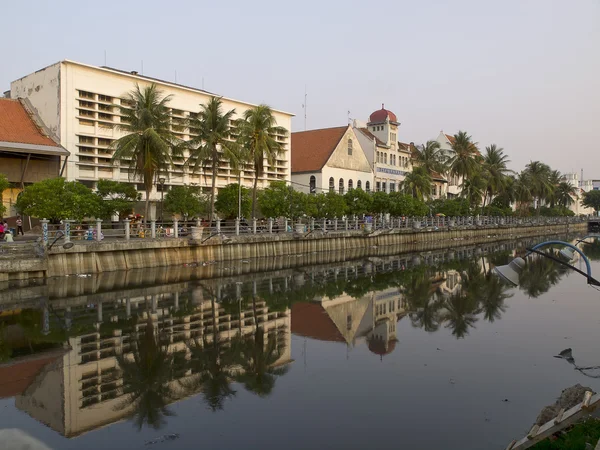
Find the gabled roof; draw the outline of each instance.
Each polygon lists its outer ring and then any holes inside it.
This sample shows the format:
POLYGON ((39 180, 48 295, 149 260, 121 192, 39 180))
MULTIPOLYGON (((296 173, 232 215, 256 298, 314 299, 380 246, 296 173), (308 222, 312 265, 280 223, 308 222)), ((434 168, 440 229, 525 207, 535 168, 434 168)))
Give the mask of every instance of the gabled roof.
POLYGON ((296 132, 291 134, 291 165, 292 173, 313 172, 319 172, 327 162, 349 127, 349 126, 339 127, 313 130, 301 132, 296 132))
POLYGON ((453 135, 449 135, 444 133, 445 136, 451 144, 454 144, 455 143, 455 139, 453 135))
POLYGON ((370 139, 375 141, 377 146, 385 147, 389 147, 382 141, 374 135, 366 128, 358 128, 362 133, 370 139))
POLYGON ((300 302, 292 304, 291 317, 291 330, 293 334, 311 338, 323 341, 342 342, 346 341, 323 307, 320 303, 310 303, 300 302))
POLYGON ((60 154, 69 154, 63 147, 52 139, 41 126, 41 121, 32 112, 28 111, 23 103, 19 100, 14 99, 0 98, 0 148, 10 150, 8 151, 35 153, 60 154))

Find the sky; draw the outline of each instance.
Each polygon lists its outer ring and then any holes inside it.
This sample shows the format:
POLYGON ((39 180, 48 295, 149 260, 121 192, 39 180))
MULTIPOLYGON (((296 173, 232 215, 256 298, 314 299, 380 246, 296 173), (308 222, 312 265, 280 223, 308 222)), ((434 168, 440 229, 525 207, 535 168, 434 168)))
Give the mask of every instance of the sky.
POLYGON ((184 84, 252 103, 266 103, 277 109, 294 113, 293 131, 304 130, 304 99, 307 91, 307 129, 346 125, 349 118, 364 120, 382 105, 396 114, 401 125, 398 137, 403 142, 422 143, 437 136, 441 130, 449 134, 465 129, 482 148, 493 143, 505 149, 514 170, 521 170, 530 160, 540 160, 563 172, 584 170, 584 179, 600 178, 600 24, 600 0, 503 0, 340 1, 336 0, 271 1, 139 0, 88 2, 65 0, 6 1, 2 6, 0 92, 8 90, 13 80, 65 58, 95 65, 106 65, 125 70, 137 70, 151 76, 184 84))

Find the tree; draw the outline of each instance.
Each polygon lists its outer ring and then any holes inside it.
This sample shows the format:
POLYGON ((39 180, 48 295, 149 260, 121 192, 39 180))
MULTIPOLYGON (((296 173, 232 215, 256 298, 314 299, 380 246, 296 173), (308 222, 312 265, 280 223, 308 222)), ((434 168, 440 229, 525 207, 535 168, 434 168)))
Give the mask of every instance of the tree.
POLYGON ((352 216, 362 216, 371 212, 372 210, 373 198, 371 194, 366 192, 361 189, 352 189, 347 192, 344 196, 344 200, 346 204, 347 208, 346 213, 352 216))
POLYGON ((293 189, 281 180, 276 182, 271 182, 269 187, 261 191, 258 202, 261 213, 266 217, 276 218, 281 217, 289 217, 290 213, 290 204, 293 189))
POLYGON ((583 193, 582 205, 589 208, 593 208, 597 213, 600 209, 600 190, 594 190, 583 193))
POLYGON ((211 181, 211 190, 209 204, 209 221, 214 219, 216 189, 216 181, 218 177, 218 171, 221 160, 237 162, 236 143, 231 141, 233 131, 230 126, 230 122, 235 114, 235 108, 224 114, 222 110, 223 103, 221 97, 212 97, 208 103, 201 106, 201 111, 190 119, 190 130, 196 134, 195 138, 189 141, 190 153, 187 164, 192 167, 192 171, 196 172, 201 168, 209 168, 212 176, 211 181))
POLYGON ((219 189, 215 204, 216 211, 225 218, 233 218, 238 217, 240 203, 239 205, 240 188, 241 190, 241 217, 248 218, 251 210, 251 197, 250 190, 236 183, 235 184, 231 184, 219 189))
POLYGON ((150 192, 158 174, 169 169, 172 164, 172 156, 182 154, 181 141, 170 131, 170 115, 168 106, 171 96, 164 96, 154 83, 142 89, 136 84, 134 90, 125 95, 125 104, 119 108, 122 115, 121 122, 118 126, 118 130, 127 134, 110 144, 115 150, 112 160, 128 166, 132 170, 135 178, 142 178, 145 190, 145 220, 148 219, 150 192))
POLYGON ((4 215, 6 212, 6 208, 3 203, 2 198, 3 191, 9 188, 10 187, 10 183, 9 183, 7 178, 4 174, 0 173, 0 217, 4 215))
POLYGON ((575 187, 568 182, 564 181, 560 181, 554 190, 554 197, 559 206, 566 208, 569 208, 574 201, 573 197, 577 197, 577 191, 575 187))
POLYGON ((236 122, 236 130, 239 144, 245 149, 254 169, 254 178, 252 200, 252 216, 256 217, 257 199, 257 191, 258 179, 264 175, 265 169, 265 159, 269 167, 274 166, 279 155, 284 152, 283 143, 278 141, 275 136, 286 136, 288 131, 284 128, 276 125, 276 120, 270 107, 266 105, 262 104, 245 111, 243 118, 236 122))
POLYGON ((440 148, 440 145, 437 141, 431 140, 423 144, 415 147, 412 156, 413 162, 424 169, 431 174, 435 172, 443 174, 447 171, 447 166, 446 161, 440 148))
POLYGON ((468 178, 464 177, 461 186, 461 197, 466 198, 473 209, 476 208, 481 202, 487 185, 486 182, 486 177, 483 175, 481 170, 477 170, 470 174, 472 175, 468 178))
POLYGON ((139 431, 146 424, 155 429, 160 429, 165 422, 164 417, 174 415, 168 408, 169 403, 181 397, 170 385, 174 378, 174 354, 168 349, 168 337, 163 333, 155 331, 154 323, 149 316, 142 335, 133 335, 130 341, 131 357, 122 353, 116 353, 119 374, 123 380, 122 391, 126 394, 124 400, 117 405, 116 409, 121 410, 133 407, 132 417, 139 431))
POLYGON ((195 187, 185 186, 173 186, 167 193, 164 198, 164 207, 166 211, 172 214, 180 215, 182 218, 198 216, 206 212, 206 205, 204 200, 199 193, 199 189, 195 187))
POLYGON ((310 196, 311 208, 311 214, 313 217, 328 218, 340 218, 347 212, 347 205, 344 196, 331 191, 326 193, 321 193, 310 196))
POLYGON ((507 181, 507 177, 511 172, 508 168, 508 164, 510 161, 507 155, 505 155, 502 148, 498 148, 494 143, 486 148, 486 152, 483 158, 483 172, 485 175, 486 185, 483 203, 482 207, 486 207, 486 201, 489 197, 491 199, 494 194, 502 192, 507 181))
POLYGON ((469 178, 478 171, 481 156, 477 148, 476 143, 473 142, 471 137, 464 131, 460 131, 454 135, 451 141, 451 147, 453 151, 453 155, 449 161, 449 170, 450 174, 456 176, 464 178, 469 178))
POLYGON ((403 193, 410 195, 417 199, 422 200, 431 194, 431 189, 432 179, 430 174, 424 167, 414 167, 412 172, 408 173, 402 182, 400 188, 403 193))
POLYGON ((105 219, 109 219, 115 214, 119 214, 119 220, 122 220, 127 214, 131 213, 136 202, 140 200, 141 196, 137 191, 133 184, 115 181, 102 179, 97 182, 97 194, 101 199, 101 217, 105 219))
POLYGON ((537 200, 536 204, 536 208, 539 214, 542 201, 548 198, 554 188, 550 180, 551 169, 548 165, 537 161, 531 161, 526 167, 525 172, 529 186, 529 190, 533 198, 537 200))
POLYGON ((515 180, 513 184, 513 198, 517 203, 517 207, 522 213, 528 205, 529 205, 533 198, 532 191, 532 187, 530 183, 530 178, 528 172, 522 171, 515 180))
POLYGON ((46 218, 56 223, 64 219, 82 220, 87 217, 98 217, 101 212, 101 199, 93 191, 77 181, 66 182, 64 178, 59 177, 41 181, 26 187, 18 198, 16 206, 21 213, 38 218, 46 218))
POLYGON ((372 196, 373 200, 372 205, 372 212, 377 214, 381 214, 388 213, 390 209, 390 199, 389 195, 384 192, 375 192, 372 196))

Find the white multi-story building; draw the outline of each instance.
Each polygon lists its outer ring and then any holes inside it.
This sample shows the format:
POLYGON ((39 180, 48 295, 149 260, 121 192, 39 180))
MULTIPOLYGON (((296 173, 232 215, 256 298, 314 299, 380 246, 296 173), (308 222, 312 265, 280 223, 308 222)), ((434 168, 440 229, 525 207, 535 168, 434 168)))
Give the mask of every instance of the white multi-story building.
MULTIPOLYGON (((112 151, 110 144, 123 135, 118 126, 121 122, 120 108, 124 103, 123 97, 134 88, 136 83, 143 88, 155 83, 164 95, 170 95, 171 129, 178 137, 187 141, 194 136, 186 125, 187 120, 199 112, 201 104, 205 104, 216 95, 206 91, 144 76, 134 71, 127 72, 106 67, 98 67, 65 60, 11 82, 10 98, 27 98, 44 123, 60 140, 60 144, 71 153, 64 175, 68 180, 77 180, 93 188, 98 180, 106 179, 136 183, 144 196, 142 180, 134 180, 128 167, 111 164, 112 151)), ((183 157, 174 159, 174 165, 166 175, 165 189, 177 185, 194 185, 210 190, 212 174, 203 172, 191 173, 185 165, 187 154, 183 157)), ((286 149, 271 168, 265 160, 266 173, 259 182, 259 187, 266 187, 271 180, 291 180, 290 141, 289 135, 279 135, 275 137, 286 149)), ((217 188, 237 181, 237 175, 224 160, 218 170, 217 188)), ((224 112, 235 109, 237 118, 254 105, 222 96, 224 112)), ((274 109, 277 125, 291 131, 292 114, 274 109)), ((242 173, 242 183, 251 187, 254 173, 248 165, 242 173)), ((157 185, 151 193, 151 200, 158 200, 157 185)))
POLYGON ((369 162, 358 139, 358 134, 351 126, 346 126, 297 132, 292 134, 292 144, 294 151, 292 158, 292 179, 295 189, 309 193, 318 193, 326 191, 335 191, 342 194, 357 187, 369 192, 372 188, 373 174, 369 162))
POLYGON ((357 136, 373 169, 375 186, 374 191, 394 192, 399 190, 400 184, 412 169, 410 144, 405 144, 398 141, 398 131, 400 124, 392 111, 386 110, 382 103, 382 108, 372 113, 365 127, 361 127, 356 120, 354 124, 357 136))
MULTIPOLYGON (((445 134, 442 130, 436 139, 436 140, 440 145, 440 149, 445 157, 448 158, 452 157, 454 154, 452 147, 455 138, 451 135, 445 134)), ((462 178, 455 175, 447 176, 447 182, 446 193, 448 197, 456 197, 460 195, 461 191, 462 178)))

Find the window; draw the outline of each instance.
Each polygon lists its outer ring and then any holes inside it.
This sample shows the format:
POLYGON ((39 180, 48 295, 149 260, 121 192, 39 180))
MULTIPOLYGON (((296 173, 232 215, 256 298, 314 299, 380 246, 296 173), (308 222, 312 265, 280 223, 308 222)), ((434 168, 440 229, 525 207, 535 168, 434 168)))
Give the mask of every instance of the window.
POLYGON ((366 192, 370 192, 370 183, 371 182, 367 181, 366 180, 365 187, 366 192))
POLYGON ((86 101, 79 101, 79 106, 81 107, 94 109, 94 103, 86 101))
POLYGON ((431 189, 433 196, 436 196, 437 194, 437 186, 432 184, 431 189))
POLYGON ((98 98, 98 100, 103 102, 112 103, 112 97, 104 95, 99 95, 98 98))
POLYGON ((99 113, 99 114, 98 118, 102 120, 112 121, 113 119, 113 115, 104 113, 99 113))
POLYGON ((309 185, 310 193, 313 194, 316 192, 316 178, 315 176, 311 176, 310 178, 309 185))
POLYGON ((89 136, 78 136, 79 140, 79 144, 80 143, 94 144, 94 138, 89 136))
POLYGON ((79 92, 79 96, 82 98, 94 99, 96 95, 90 92, 80 90, 79 92))
POLYGON ((352 139, 349 138, 348 141, 348 155, 352 155, 353 149, 353 144, 352 139))
POLYGON ((362 184, 361 180, 358 180, 357 183, 357 189, 361 189, 362 188, 362 184))
POLYGON ((353 181, 351 178, 348 182, 348 189, 349 191, 353 189, 353 181))
POLYGON ((85 110, 80 109, 79 111, 79 115, 81 116, 90 117, 95 117, 95 113, 91 111, 85 110))
POLYGON ((384 155, 384 164, 387 164, 387 153, 382 154, 384 155))
POLYGON ((380 192, 381 188, 381 184, 380 182, 376 182, 376 192, 380 192))
POLYGON ((108 146, 111 144, 112 140, 110 139, 102 138, 98 138, 98 145, 101 146, 108 146))
POLYGON ((329 190, 330 192, 334 192, 335 188, 335 184, 334 179, 332 176, 329 180, 329 190))
POLYGON ((396 184, 394 183, 390 183, 389 188, 390 188, 390 192, 395 192, 396 190, 396 184))
POLYGON ((390 141, 395 144, 396 142, 396 133, 390 133, 390 141))
POLYGON ((387 192, 386 187, 387 189, 387 185, 386 182, 382 182, 381 187, 381 188, 383 192, 387 192))
POLYGON ((87 120, 79 119, 79 123, 80 125, 91 126, 93 127, 95 122, 87 120))
POLYGON ((339 194, 342 195, 344 194, 344 182, 343 178, 340 178, 339 181, 339 194))

